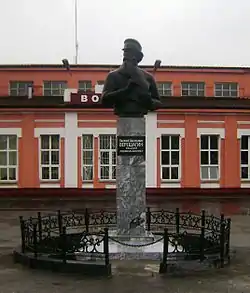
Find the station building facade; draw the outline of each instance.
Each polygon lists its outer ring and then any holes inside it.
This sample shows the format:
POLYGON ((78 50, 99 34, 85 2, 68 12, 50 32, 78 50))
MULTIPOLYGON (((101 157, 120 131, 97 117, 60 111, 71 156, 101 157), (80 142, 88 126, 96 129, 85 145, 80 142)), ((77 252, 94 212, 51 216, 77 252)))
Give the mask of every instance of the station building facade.
MULTIPOLYGON (((115 188, 116 164, 116 117, 111 109, 105 109, 101 106, 98 95, 93 94, 95 85, 102 85, 109 71, 114 70, 118 66, 98 65, 74 65, 69 72, 59 65, 0 65, 0 187, 39 188, 115 188), (73 96, 79 90, 82 96, 73 96)), ((146 117, 146 179, 147 187, 162 188, 250 188, 250 99, 250 68, 195 67, 163 66, 154 74, 164 107, 156 112, 149 113, 146 117)), ((152 71, 152 67, 144 66, 148 71, 152 71)))

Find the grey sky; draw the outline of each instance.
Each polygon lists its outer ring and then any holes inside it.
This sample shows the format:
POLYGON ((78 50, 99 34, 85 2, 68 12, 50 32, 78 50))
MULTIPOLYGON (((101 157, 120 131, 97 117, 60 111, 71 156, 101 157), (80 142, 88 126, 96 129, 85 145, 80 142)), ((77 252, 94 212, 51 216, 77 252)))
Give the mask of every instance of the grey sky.
MULTIPOLYGON (((249 35, 250 21, 250 0, 120 0, 78 0, 79 28, 79 63, 101 63, 108 64, 120 63, 122 54, 121 50, 125 37, 133 37, 138 39, 142 44, 145 57, 142 64, 152 64, 155 59, 161 59, 164 65, 209 65, 232 66, 250 66, 250 39, 249 35)), ((63 57, 68 58, 70 62, 74 62, 74 0, 0 0, 0 29, 1 41, 0 64, 27 63, 60 63, 63 57)))

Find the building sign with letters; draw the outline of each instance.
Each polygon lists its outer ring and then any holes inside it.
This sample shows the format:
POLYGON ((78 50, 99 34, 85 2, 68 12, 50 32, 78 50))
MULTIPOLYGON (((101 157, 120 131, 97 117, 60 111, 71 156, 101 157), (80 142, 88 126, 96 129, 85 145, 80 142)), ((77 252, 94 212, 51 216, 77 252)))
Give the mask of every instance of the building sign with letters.
POLYGON ((117 136, 117 155, 120 156, 131 156, 135 155, 140 156, 145 156, 145 136, 117 136))
POLYGON ((93 92, 80 92, 80 91, 77 93, 71 93, 71 99, 70 104, 74 104, 91 105, 100 104, 101 102, 101 94, 97 94, 93 92))

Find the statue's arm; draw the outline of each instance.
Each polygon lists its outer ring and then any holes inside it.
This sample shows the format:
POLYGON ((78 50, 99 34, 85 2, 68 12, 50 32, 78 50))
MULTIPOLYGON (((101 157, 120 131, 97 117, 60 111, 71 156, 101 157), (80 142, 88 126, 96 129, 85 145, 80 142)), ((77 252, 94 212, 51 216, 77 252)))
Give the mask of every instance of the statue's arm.
POLYGON ((129 90, 128 86, 125 87, 117 90, 116 87, 115 83, 115 79, 113 75, 109 74, 106 79, 105 81, 103 90, 101 98, 103 106, 112 107, 114 104, 116 99, 118 99, 129 90))
POLYGON ((162 107, 162 104, 159 93, 155 79, 152 77, 151 76, 150 88, 150 92, 152 100, 152 110, 155 110, 162 107))

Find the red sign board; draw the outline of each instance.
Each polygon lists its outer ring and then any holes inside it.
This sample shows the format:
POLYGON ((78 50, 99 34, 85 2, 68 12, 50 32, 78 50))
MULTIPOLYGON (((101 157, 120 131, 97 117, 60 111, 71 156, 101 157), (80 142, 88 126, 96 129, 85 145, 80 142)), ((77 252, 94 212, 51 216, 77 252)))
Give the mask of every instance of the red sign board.
POLYGON ((80 92, 76 93, 71 93, 71 101, 67 103, 72 104, 93 105, 100 104, 101 102, 101 94, 97 94, 93 92, 80 92))

